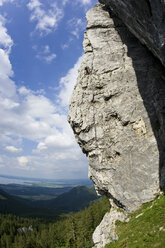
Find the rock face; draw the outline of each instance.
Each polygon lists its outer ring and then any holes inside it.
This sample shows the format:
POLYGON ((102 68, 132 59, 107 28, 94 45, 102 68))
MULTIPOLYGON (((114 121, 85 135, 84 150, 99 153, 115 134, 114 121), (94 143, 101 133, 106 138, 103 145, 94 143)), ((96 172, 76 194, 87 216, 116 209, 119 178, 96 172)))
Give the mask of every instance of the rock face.
POLYGON ((135 36, 143 43, 159 58, 161 62, 165 65, 165 0, 140 0, 136 1, 128 0, 99 0, 100 3, 106 4, 106 6, 110 7, 113 12, 117 14, 117 15, 126 25, 135 36))
POLYGON ((117 220, 122 222, 125 220, 126 216, 127 215, 123 212, 118 211, 117 208, 113 207, 112 206, 110 212, 105 214, 101 223, 100 224, 95 230, 93 234, 93 240, 95 244, 96 245, 92 248, 102 248, 108 243, 112 240, 116 241, 118 240, 118 236, 115 229, 115 223, 117 220))
MULTIPOLYGON (((157 58, 131 34, 121 20, 112 14, 111 11, 101 4, 96 4, 94 8, 88 11, 87 16, 87 28, 85 33, 83 46, 85 52, 81 66, 79 70, 79 76, 71 99, 68 120, 74 132, 75 137, 83 152, 87 155, 89 162, 89 176, 92 180, 98 193, 107 195, 114 204, 128 212, 133 211, 138 208, 144 203, 153 200, 160 189, 165 187, 165 157, 164 155, 165 147, 165 77, 164 68, 157 58)), ((106 226, 108 222, 106 216, 100 226, 96 231, 94 235, 94 240, 97 248, 102 248, 107 241, 107 232, 101 233, 102 228, 106 226)), ((111 218, 109 222, 114 225, 116 219, 111 218)))

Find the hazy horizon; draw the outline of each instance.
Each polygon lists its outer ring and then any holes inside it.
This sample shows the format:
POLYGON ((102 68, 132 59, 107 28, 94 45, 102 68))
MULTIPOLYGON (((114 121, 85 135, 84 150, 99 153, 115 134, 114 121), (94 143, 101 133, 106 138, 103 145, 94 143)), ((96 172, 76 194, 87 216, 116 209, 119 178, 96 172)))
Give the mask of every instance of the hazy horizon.
POLYGON ((61 185, 66 186, 64 185, 69 185, 73 187, 80 185, 82 186, 89 185, 93 185, 92 181, 91 180, 87 178, 67 179, 43 178, 35 178, 21 177, 4 175, 0 175, 0 185, 8 185, 12 184, 13 186, 16 185, 35 186, 39 185, 43 187, 47 187, 49 184, 49 187, 55 185, 60 187, 61 185))

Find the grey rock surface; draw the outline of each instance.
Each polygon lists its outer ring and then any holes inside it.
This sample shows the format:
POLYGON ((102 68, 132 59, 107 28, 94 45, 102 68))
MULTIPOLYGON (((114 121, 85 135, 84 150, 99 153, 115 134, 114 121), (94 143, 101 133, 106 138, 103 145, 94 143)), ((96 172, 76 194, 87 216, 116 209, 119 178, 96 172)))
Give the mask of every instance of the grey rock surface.
POLYGON ((133 34, 155 54, 159 58, 161 62, 165 65, 165 0, 139 0, 135 1, 129 0, 99 0, 100 3, 106 4, 106 6, 110 7, 113 11, 126 25, 133 34))
POLYGON ((125 220, 126 216, 127 215, 123 212, 119 211, 116 207, 112 207, 110 211, 111 212, 106 213, 102 220, 100 224, 95 230, 93 234, 93 240, 94 244, 95 244, 93 248, 101 248, 105 247, 106 244, 110 243, 110 241, 116 241, 118 240, 118 236, 116 232, 116 224, 115 226, 116 221, 120 221, 122 222, 125 220))
POLYGON ((159 191, 160 187, 164 187, 165 181, 164 151, 165 129, 164 117, 165 113, 165 78, 164 69, 157 59, 130 33, 122 22, 107 11, 104 6, 100 4, 96 4, 94 8, 88 11, 87 16, 87 29, 85 33, 83 46, 85 52, 79 72, 77 83, 74 90, 70 104, 70 109, 68 119, 73 129, 76 139, 83 151, 87 155, 89 162, 89 177, 93 180, 96 189, 98 193, 107 195, 120 207, 130 212, 138 208, 141 204, 152 200, 159 191))

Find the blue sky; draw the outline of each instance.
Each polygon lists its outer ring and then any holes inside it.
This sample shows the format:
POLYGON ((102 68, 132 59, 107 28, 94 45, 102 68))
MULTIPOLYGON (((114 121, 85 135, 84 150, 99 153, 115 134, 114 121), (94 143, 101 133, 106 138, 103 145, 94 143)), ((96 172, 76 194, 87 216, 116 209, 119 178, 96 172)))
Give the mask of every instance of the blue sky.
POLYGON ((73 88, 76 82, 77 75, 83 53, 82 43, 84 30, 86 25, 85 14, 97 1, 92 0, 0 0, 0 117, 0 174, 34 177, 53 178, 87 178, 88 164, 87 160, 76 143, 71 128, 67 122, 67 118, 69 101, 73 88))

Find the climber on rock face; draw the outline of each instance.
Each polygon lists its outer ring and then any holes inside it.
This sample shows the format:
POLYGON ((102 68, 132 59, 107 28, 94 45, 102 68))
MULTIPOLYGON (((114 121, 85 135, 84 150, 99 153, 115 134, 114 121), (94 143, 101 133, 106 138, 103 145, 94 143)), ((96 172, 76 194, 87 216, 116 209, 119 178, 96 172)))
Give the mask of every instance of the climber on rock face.
POLYGON ((87 66, 86 65, 85 70, 85 71, 88 76, 91 72, 90 68, 87 66))
POLYGON ((87 44, 87 46, 91 46, 91 42, 89 41, 87 44))

